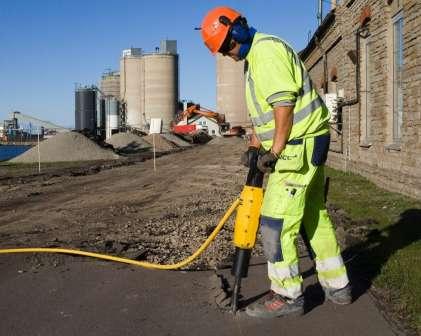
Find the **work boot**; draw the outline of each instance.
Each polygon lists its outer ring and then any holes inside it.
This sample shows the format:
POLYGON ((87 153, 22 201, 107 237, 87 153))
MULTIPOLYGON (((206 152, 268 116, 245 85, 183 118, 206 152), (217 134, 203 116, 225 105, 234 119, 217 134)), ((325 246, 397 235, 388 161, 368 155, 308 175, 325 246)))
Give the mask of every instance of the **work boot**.
POLYGON ((325 298, 336 304, 341 305, 346 305, 352 303, 352 295, 350 283, 344 287, 340 289, 326 288, 325 286, 323 289, 325 293, 325 298))
POLYGON ((272 291, 271 291, 264 301, 255 303, 247 307, 246 310, 247 315, 254 317, 263 318, 271 318, 283 316, 293 314, 302 315, 304 312, 304 297, 302 296, 294 300, 286 298, 272 291))

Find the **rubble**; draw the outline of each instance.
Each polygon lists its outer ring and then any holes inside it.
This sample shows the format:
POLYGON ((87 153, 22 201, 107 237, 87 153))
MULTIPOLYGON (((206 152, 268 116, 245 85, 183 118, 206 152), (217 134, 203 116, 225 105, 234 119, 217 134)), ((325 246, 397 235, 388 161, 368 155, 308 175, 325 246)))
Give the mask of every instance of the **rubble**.
POLYGON ((232 293, 232 289, 227 278, 221 273, 215 272, 209 279, 209 303, 215 306, 221 310, 225 311, 229 310, 231 303, 232 293))

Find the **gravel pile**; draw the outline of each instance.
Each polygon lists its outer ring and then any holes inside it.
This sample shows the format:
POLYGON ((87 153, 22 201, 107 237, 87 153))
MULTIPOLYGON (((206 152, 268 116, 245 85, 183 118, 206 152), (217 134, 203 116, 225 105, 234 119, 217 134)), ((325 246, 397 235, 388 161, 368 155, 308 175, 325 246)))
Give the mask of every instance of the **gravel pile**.
MULTIPOLYGON (((39 146, 41 162, 87 161, 102 160, 110 160, 117 159, 120 157, 112 151, 104 149, 80 133, 74 132, 67 132, 65 133, 61 133, 49 139, 42 141, 39 146)), ((9 161, 9 162, 22 163, 29 163, 38 162, 38 146, 35 146, 21 155, 9 161)))
POLYGON ((231 136, 233 137, 215 137, 207 143, 207 146, 219 146, 226 145, 227 142, 236 149, 240 151, 240 153, 245 149, 247 149, 248 143, 247 139, 241 137, 235 136, 231 136))
POLYGON ((106 140, 107 143, 111 145, 120 152, 127 153, 133 153, 146 150, 152 147, 150 144, 141 137, 132 133, 116 133, 106 140))
MULTIPOLYGON (((145 230, 150 233, 157 234, 163 240, 155 246, 147 246, 147 242, 143 240, 144 247, 151 252, 146 254, 146 260, 158 263, 174 263, 183 260, 191 255, 197 250, 213 231, 227 209, 225 202, 216 202, 211 205, 207 200, 200 200, 191 198, 188 202, 188 206, 176 211, 170 211, 164 216, 145 223, 145 230)), ((216 269, 230 267, 233 259, 235 249, 232 244, 233 234, 234 216, 232 216, 206 251, 195 261, 186 267, 187 269, 196 270, 216 269)), ((253 251, 253 255, 262 255, 262 250, 260 242, 253 251)), ((224 197, 229 195, 220 195, 224 197)))
POLYGON ((165 133, 160 135, 165 138, 167 140, 173 143, 177 146, 182 148, 191 147, 192 145, 188 142, 182 139, 176 135, 171 133, 165 133))
MULTIPOLYGON (((181 207, 177 204, 171 204, 164 208, 161 216, 145 219, 139 218, 113 232, 108 231, 99 241, 97 237, 91 237, 87 246, 89 250, 95 250, 99 252, 117 255, 155 263, 168 264, 176 263, 192 255, 213 231, 227 209, 227 202, 222 200, 226 197, 233 200, 232 191, 224 192, 219 190, 218 194, 223 199, 210 201, 206 198, 195 195, 184 199, 185 205, 181 207)), ((233 225, 235 216, 232 216, 205 252, 195 261, 183 268, 191 270, 206 270, 230 267, 235 249, 232 242, 233 234, 233 225)), ((124 218, 126 214, 136 210, 129 206, 116 208, 113 215, 124 218)), ((262 249, 260 241, 253 251, 253 255, 262 255, 262 249)))
POLYGON ((164 152, 171 151, 178 148, 176 145, 169 141, 164 137, 160 134, 156 134, 154 135, 148 135, 141 138, 145 140, 146 141, 151 145, 153 144, 153 136, 155 137, 155 150, 158 152, 164 152))

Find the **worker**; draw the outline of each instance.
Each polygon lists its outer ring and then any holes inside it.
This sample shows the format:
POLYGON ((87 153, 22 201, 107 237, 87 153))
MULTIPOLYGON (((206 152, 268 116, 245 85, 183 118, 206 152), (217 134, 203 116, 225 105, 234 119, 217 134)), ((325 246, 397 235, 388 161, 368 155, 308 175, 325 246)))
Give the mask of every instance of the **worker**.
POLYGON ((258 32, 247 24, 247 20, 237 11, 228 7, 217 7, 208 12, 201 25, 201 32, 204 43, 213 54, 220 53, 236 61, 245 60, 246 68, 246 101, 253 127, 248 153, 259 150, 261 152, 258 162, 259 169, 269 175, 260 215, 260 227, 265 255, 268 263, 268 276, 271 282, 270 294, 261 302, 257 302, 247 307, 245 312, 250 316, 266 318, 304 313, 303 279, 299 271, 297 247, 297 238, 302 225, 313 250, 318 278, 327 299, 337 304, 348 304, 352 301, 351 288, 332 224, 325 206, 324 195, 325 183, 324 168, 330 141, 328 122, 329 118, 329 111, 313 86, 308 73, 296 52, 283 40, 275 36, 258 32))

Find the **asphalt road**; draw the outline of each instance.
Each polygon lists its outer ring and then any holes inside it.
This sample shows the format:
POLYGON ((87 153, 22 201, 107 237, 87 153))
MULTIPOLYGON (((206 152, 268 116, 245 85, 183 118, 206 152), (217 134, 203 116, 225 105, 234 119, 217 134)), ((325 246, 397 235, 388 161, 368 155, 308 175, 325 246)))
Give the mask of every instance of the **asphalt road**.
MULTIPOLYGON (((329 302, 324 302, 308 261, 304 260, 302 268, 304 272, 308 305, 306 315, 299 317, 288 317, 265 320, 249 318, 242 312, 236 315, 220 311, 211 301, 212 293, 210 283, 214 276, 212 271, 192 272, 154 271, 108 262, 76 257, 64 256, 56 267, 47 261, 49 257, 42 257, 39 267, 34 268, 32 255, 0 255, 0 262, 0 336, 28 335, 32 336, 109 335, 232 335, 359 335, 395 335, 376 307, 368 294, 363 294, 350 306, 336 306, 329 302)), ((264 293, 268 287, 265 264, 255 260, 243 285, 244 301, 249 302, 264 293)))

